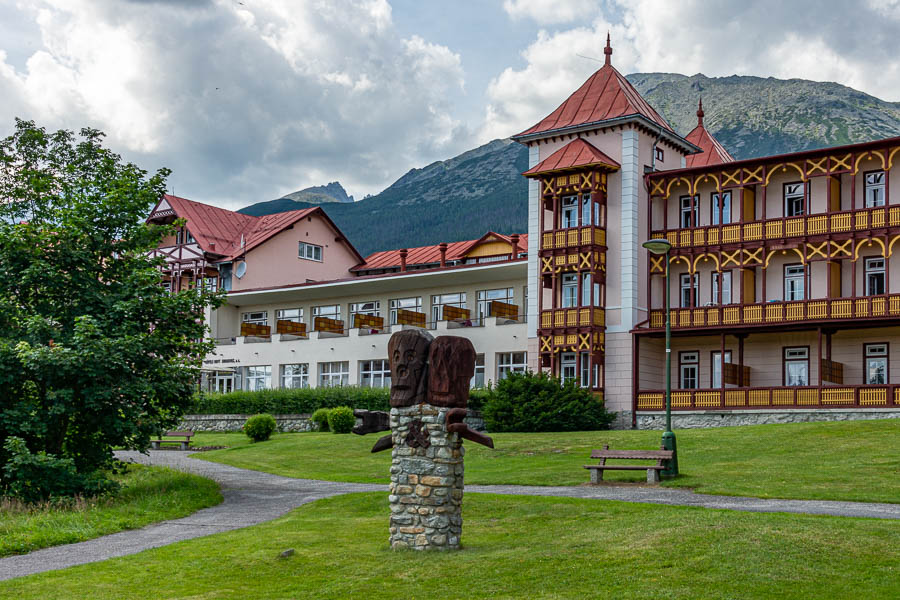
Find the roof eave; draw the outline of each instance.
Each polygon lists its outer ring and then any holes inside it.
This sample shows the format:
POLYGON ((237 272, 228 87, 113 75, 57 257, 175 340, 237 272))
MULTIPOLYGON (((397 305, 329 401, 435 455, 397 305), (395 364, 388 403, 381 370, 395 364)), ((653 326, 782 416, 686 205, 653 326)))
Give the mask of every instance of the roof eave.
POLYGON ((578 133, 621 125, 631 122, 637 122, 653 130, 661 130, 661 136, 677 147, 681 147, 688 155, 702 152, 701 148, 689 142, 669 129, 643 115, 635 113, 630 115, 564 127, 528 134, 518 134, 510 137, 514 141, 524 144, 549 137, 578 133))
POLYGON ((587 168, 603 168, 612 172, 619 170, 621 167, 617 165, 613 165, 601 162, 592 162, 594 163, 589 163, 567 167, 548 169, 536 172, 530 172, 530 170, 522 173, 522 175, 528 178, 532 178, 553 173, 561 173, 581 170, 587 168))

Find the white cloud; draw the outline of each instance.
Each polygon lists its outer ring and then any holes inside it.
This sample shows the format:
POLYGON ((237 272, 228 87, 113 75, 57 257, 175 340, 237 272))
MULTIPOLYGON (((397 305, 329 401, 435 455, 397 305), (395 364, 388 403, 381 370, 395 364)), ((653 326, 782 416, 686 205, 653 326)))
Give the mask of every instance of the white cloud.
POLYGON ((507 14, 515 19, 529 18, 541 25, 567 23, 587 17, 591 18, 596 10, 596 2, 592 0, 504 0, 503 7, 507 14))
POLYGON ((173 1, 169 0, 45 0, 21 14, 39 26, 38 48, 17 68, 8 63, 0 41, 0 136, 11 127, 13 115, 33 119, 48 128, 94 126, 107 132, 109 145, 146 168, 171 167, 176 194, 235 208, 311 185, 339 180, 356 196, 379 191, 408 169, 468 149, 472 136, 453 114, 452 98, 463 91, 464 75, 459 55, 415 35, 403 40, 393 25, 390 5, 384 0, 257 0, 239 3, 228 0, 173 1))
MULTIPOLYGON (((708 76, 751 75, 835 81, 887 100, 900 100, 900 66, 893 50, 900 3, 894 0, 869 0, 868 6, 833 1, 827 4, 810 0, 798 0, 788 3, 770 0, 752 3, 736 0, 719 3, 684 0, 680 2, 660 2, 653 0, 615 0, 601 7, 590 24, 552 32, 541 31, 533 43, 523 51, 524 67, 506 69, 492 80, 487 91, 488 103, 479 139, 486 140, 519 132, 549 114, 599 66, 576 55, 601 57, 607 29, 612 32, 613 63, 620 72, 675 72, 690 75, 700 72, 708 76), (813 18, 817 26, 807 26, 813 18)), ((537 4, 529 9, 538 14, 537 4)), ((509 0, 510 7, 520 3, 509 0)))

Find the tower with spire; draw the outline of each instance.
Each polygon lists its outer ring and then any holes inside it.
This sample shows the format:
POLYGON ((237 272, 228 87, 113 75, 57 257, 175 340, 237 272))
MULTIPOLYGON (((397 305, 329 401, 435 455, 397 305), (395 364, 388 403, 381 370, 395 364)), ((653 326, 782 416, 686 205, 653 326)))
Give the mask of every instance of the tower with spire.
POLYGON ((648 206, 644 177, 646 170, 684 168, 687 157, 701 152, 704 148, 679 135, 613 65, 611 37, 607 34, 603 65, 546 117, 512 138, 529 149, 529 244, 528 311, 529 335, 529 362, 532 369, 548 371, 565 379, 576 378, 581 385, 606 398, 607 406, 626 417, 631 409, 632 387, 632 329, 647 318, 647 258, 639 242, 646 234, 648 206))

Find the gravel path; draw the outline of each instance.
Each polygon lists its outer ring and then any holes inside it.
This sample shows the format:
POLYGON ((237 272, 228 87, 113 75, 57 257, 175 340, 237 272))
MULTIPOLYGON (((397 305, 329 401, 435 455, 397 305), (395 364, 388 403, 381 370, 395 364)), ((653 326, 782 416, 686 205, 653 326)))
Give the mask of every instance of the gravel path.
MULTIPOLYGON (((191 458, 192 452, 151 451, 149 456, 134 452, 117 452, 119 458, 145 464, 167 466, 211 478, 220 484, 224 501, 217 506, 201 510, 185 518, 163 522, 136 530, 126 531, 79 543, 53 547, 22 555, 0 559, 0 580, 8 579, 132 554, 176 542, 241 528, 272 520, 299 506, 316 500, 341 494, 370 491, 386 491, 386 485, 342 483, 284 477, 191 458)), ((702 495, 688 490, 637 486, 558 486, 466 485, 466 492, 517 495, 569 497, 709 508, 754 512, 776 512, 887 519, 900 519, 900 504, 763 499, 746 497, 702 495)))

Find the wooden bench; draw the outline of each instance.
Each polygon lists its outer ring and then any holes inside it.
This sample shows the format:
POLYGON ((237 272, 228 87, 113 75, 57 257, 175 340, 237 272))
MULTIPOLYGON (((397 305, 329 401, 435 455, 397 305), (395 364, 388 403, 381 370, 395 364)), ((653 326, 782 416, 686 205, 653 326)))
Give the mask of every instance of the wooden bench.
POLYGON ((168 431, 159 439, 151 440, 151 445, 152 449, 156 450, 160 449, 160 444, 167 443, 175 443, 180 444, 180 450, 188 450, 191 439, 194 435, 194 431, 168 431))
POLYGON ((592 450, 591 459, 601 459, 598 465, 584 465, 584 468, 591 470, 591 483, 596 484, 603 481, 603 470, 647 470, 647 483, 659 483, 659 472, 666 468, 664 462, 672 458, 673 452, 662 447, 658 450, 610 450, 607 443, 601 450, 592 450), (606 464, 607 459, 640 460, 656 460, 656 465, 610 465, 606 464))

